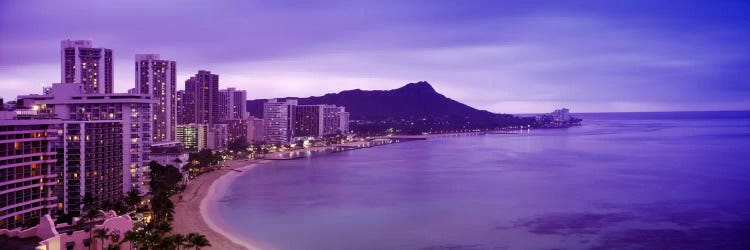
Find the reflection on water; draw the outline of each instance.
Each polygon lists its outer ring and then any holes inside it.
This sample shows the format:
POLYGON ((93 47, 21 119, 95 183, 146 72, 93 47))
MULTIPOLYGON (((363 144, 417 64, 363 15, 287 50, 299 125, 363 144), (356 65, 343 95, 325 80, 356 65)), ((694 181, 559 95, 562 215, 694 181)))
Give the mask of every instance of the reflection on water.
POLYGON ((249 171, 240 176, 218 206, 233 230, 282 249, 552 249, 748 249, 750 230, 750 167, 747 163, 747 149, 750 145, 750 113, 652 114, 624 114, 584 115, 584 126, 561 130, 536 130, 526 133, 431 139, 275 162, 249 171))

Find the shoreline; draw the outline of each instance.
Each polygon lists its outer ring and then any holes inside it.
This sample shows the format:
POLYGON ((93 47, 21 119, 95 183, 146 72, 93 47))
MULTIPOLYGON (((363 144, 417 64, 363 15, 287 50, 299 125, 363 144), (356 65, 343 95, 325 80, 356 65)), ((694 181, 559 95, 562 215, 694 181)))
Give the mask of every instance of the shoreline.
POLYGON ((254 250, 267 249, 254 242, 249 242, 232 234, 222 227, 222 223, 217 213, 216 208, 210 205, 216 204, 217 199, 221 198, 233 179, 240 175, 244 171, 254 168, 268 162, 267 160, 235 160, 226 162, 227 167, 221 169, 206 173, 192 180, 185 191, 172 197, 175 206, 174 210, 175 217, 172 224, 173 228, 172 232, 177 233, 186 234, 192 232, 204 234, 212 246, 204 249, 250 249, 254 250))
MULTIPOLYGON (((270 246, 266 246, 252 239, 245 239, 229 231, 230 226, 226 225, 217 210, 218 199, 224 196, 235 179, 243 172, 275 160, 290 160, 304 157, 295 157, 287 159, 273 157, 264 159, 246 160, 232 160, 225 163, 226 167, 211 172, 205 173, 192 180, 185 191, 172 197, 175 206, 174 210, 173 233, 186 234, 192 232, 204 234, 212 246, 204 249, 249 249, 253 250, 274 249, 270 246)), ((370 145, 369 141, 350 142, 343 145, 337 145, 299 149, 289 151, 270 153, 266 155, 279 154, 324 152, 342 146, 355 146, 347 150, 365 148, 405 142, 407 141, 452 136, 470 136, 483 135, 486 133, 456 133, 424 135, 419 138, 378 138, 394 140, 387 143, 381 143, 370 145)))

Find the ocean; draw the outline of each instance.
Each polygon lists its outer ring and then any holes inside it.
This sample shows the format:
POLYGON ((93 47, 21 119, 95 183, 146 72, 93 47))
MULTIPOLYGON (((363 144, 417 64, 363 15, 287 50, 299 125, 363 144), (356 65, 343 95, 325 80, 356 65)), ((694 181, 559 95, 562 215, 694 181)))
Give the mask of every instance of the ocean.
POLYGON ((618 113, 573 115, 584 119, 583 126, 561 129, 533 130, 512 134, 435 138, 343 152, 323 154, 296 160, 276 161, 246 171, 229 186, 229 190, 215 205, 228 231, 240 238, 282 249, 750 249, 750 112, 682 112, 678 113, 618 113))

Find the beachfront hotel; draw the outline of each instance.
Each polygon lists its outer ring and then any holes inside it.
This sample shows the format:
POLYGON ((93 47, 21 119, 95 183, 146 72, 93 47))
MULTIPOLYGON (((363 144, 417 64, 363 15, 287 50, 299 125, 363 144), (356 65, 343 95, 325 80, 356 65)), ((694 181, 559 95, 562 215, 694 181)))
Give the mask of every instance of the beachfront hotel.
POLYGON ((193 123, 191 124, 182 124, 176 126, 176 135, 177 141, 182 142, 186 149, 191 150, 197 151, 208 147, 207 136, 208 138, 208 126, 204 124, 197 124, 193 123))
POLYGON ((97 205, 120 200, 124 194, 133 189, 145 194, 149 192, 149 147, 151 143, 151 120, 150 107, 153 102, 150 96, 141 94, 86 94, 83 84, 58 83, 45 90, 45 94, 19 96, 18 101, 42 114, 52 115, 60 119, 62 123, 59 134, 59 160, 58 165, 62 188, 56 190, 62 206, 58 213, 79 215, 83 208, 83 199, 86 193, 91 193, 97 205))
POLYGON ((264 133, 264 140, 270 144, 285 144, 290 142, 292 135, 291 127, 292 121, 291 123, 292 108, 297 105, 297 99, 289 99, 282 101, 275 99, 271 99, 264 103, 263 111, 264 133))
POLYGON ((200 70, 197 74, 185 81, 185 91, 182 97, 184 108, 184 123, 187 124, 193 123, 210 125, 218 123, 221 119, 219 111, 219 76, 208 71, 200 70))
POLYGON ((175 128, 177 123, 176 82, 176 61, 162 60, 159 54, 137 54, 135 57, 135 93, 146 94, 152 97, 155 102, 151 108, 153 117, 152 122, 152 141, 156 142, 171 141, 175 141, 175 128))
POLYGON ((244 138, 248 144, 261 142, 263 135, 263 120, 252 116, 245 119, 233 119, 227 120, 228 132, 228 141, 230 142, 244 138))
POLYGON ((38 116, 36 111, 30 111, 17 114, 13 111, 0 111, 0 229, 9 229, 29 226, 38 223, 41 216, 50 213, 59 206, 54 192, 58 175, 54 172, 57 152, 54 146, 58 139, 58 129, 61 124, 60 119, 49 119, 43 116, 38 116))
POLYGON ((111 49, 99 48, 93 48, 93 42, 90 40, 72 40, 68 39, 61 41, 61 83, 79 83, 83 84, 85 93, 90 94, 97 93, 102 94, 109 93, 113 93, 113 52, 111 49))
POLYGON ((234 88, 228 88, 226 89, 219 90, 219 112, 221 116, 222 121, 225 122, 231 119, 242 119, 248 117, 247 110, 247 103, 246 90, 238 90, 234 88))

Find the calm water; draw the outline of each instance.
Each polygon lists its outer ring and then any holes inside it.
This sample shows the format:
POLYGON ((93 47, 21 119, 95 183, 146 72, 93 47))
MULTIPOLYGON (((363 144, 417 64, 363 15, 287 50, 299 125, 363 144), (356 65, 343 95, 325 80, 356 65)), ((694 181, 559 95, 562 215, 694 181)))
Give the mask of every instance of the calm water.
POLYGON ((750 249, 750 112, 715 113, 583 114, 585 126, 556 130, 538 130, 516 135, 493 135, 444 138, 403 143, 289 161, 279 161, 248 171, 237 179, 218 206, 229 227, 241 236, 257 240, 280 249, 624 249, 750 249))

